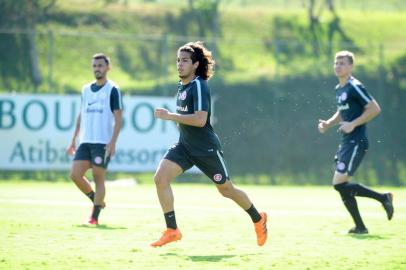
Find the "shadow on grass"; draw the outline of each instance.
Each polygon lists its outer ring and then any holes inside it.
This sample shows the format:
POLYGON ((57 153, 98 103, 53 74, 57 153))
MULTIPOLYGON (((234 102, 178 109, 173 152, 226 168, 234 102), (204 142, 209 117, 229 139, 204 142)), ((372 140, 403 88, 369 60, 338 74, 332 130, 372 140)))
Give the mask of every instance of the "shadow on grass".
POLYGON ((159 256, 180 256, 176 253, 170 252, 168 253, 162 254, 159 256))
POLYGON ((126 227, 116 226, 111 226, 103 224, 104 225, 95 225, 82 224, 78 225, 74 225, 75 227, 84 228, 94 229, 107 230, 124 230, 128 229, 126 227))
POLYGON ((208 262, 220 262, 221 260, 235 257, 237 255, 206 255, 204 256, 187 256, 188 259, 195 262, 203 262, 201 261, 208 262))
MULTIPOLYGON (((185 258, 194 262, 220 262, 221 260, 235 257, 237 255, 214 255, 196 256, 193 255, 189 256, 184 256, 187 257, 185 258)), ((165 253, 160 256, 179 256, 179 254, 175 253, 165 253)))
POLYGON ((388 239, 389 237, 373 234, 349 234, 348 236, 352 238, 358 239, 361 240, 379 240, 388 239))

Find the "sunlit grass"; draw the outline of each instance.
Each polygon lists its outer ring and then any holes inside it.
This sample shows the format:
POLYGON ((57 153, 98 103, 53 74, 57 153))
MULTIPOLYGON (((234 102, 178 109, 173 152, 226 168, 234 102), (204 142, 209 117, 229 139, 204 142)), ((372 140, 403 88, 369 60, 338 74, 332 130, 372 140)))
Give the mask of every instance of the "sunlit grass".
MULTIPOLYGON (((91 204, 72 183, 18 182, 0 182, 0 269, 214 269, 355 269, 403 269, 406 264, 404 254, 406 239, 406 189, 390 188, 396 195, 396 212, 393 220, 388 222, 381 206, 374 201, 362 198, 358 200, 365 221, 370 231, 369 235, 357 237, 346 234, 352 223, 341 202, 337 193, 330 187, 299 187, 241 186, 251 197, 258 209, 269 212, 269 242, 262 248, 256 246, 253 227, 248 216, 231 201, 221 197, 213 185, 181 184, 174 185, 175 201, 178 224, 185 238, 180 241, 158 249, 151 248, 148 244, 157 239, 164 227, 164 221, 153 185, 133 185, 127 181, 111 183, 107 187, 107 207, 101 214, 99 227, 82 226, 91 211, 91 204)), ((388 189, 378 188, 383 191, 388 189)))

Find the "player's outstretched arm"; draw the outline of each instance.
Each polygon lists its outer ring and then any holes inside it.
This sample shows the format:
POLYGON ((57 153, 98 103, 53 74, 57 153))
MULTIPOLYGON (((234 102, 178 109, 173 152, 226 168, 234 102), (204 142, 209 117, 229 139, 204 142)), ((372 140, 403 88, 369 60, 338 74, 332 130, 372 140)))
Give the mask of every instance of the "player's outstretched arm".
POLYGON ((169 112, 167 109, 161 108, 157 108, 155 111, 155 117, 160 119, 167 120, 171 120, 181 124, 193 126, 198 127, 202 127, 206 124, 208 115, 209 114, 205 111, 197 111, 193 114, 189 114, 183 115, 169 112))
POLYGON ((330 128, 339 124, 342 119, 340 115, 338 109, 335 114, 330 118, 327 120, 325 120, 319 119, 319 123, 318 126, 319 132, 323 134, 324 133, 330 128))

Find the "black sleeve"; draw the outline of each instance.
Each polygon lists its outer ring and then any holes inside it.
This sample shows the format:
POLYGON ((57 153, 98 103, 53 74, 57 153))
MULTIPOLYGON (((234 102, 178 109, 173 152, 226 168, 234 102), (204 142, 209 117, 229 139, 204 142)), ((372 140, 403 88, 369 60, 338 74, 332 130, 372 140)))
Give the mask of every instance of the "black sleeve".
POLYGON ((116 87, 113 87, 112 92, 111 90, 110 101, 111 111, 113 112, 116 110, 121 110, 123 109, 121 93, 120 92, 116 87))

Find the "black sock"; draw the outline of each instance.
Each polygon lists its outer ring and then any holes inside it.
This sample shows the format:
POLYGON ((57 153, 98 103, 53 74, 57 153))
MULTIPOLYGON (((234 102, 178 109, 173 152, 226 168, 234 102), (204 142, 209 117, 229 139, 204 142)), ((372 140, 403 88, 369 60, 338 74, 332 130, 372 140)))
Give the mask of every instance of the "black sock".
POLYGON ((352 217, 357 228, 362 228, 362 229, 366 228, 363 222, 360 214, 358 209, 357 202, 354 196, 350 196, 346 198, 344 199, 346 200, 343 199, 344 204, 348 211, 352 217))
POLYGON ((94 205, 92 214, 92 218, 93 218, 97 221, 101 210, 102 208, 102 206, 100 205, 94 205))
POLYGON ((89 196, 89 198, 93 203, 94 201, 95 192, 93 191, 90 192, 85 194, 88 198, 89 196))
POLYGON ((171 212, 164 213, 165 220, 167 228, 176 229, 177 227, 175 213, 174 211, 169 211, 171 212))
POLYGON ((348 186, 349 182, 347 182, 339 184, 333 186, 339 192, 343 202, 346 208, 352 217, 357 228, 365 228, 365 226, 363 222, 358 208, 356 199, 353 195, 352 189, 348 186))
POLYGON ((355 183, 347 183, 347 187, 351 190, 351 194, 354 196, 358 196, 372 198, 382 203, 385 199, 385 195, 374 191, 371 189, 361 184, 355 183))
POLYGON ((258 223, 256 222, 260 221, 261 217, 259 213, 253 204, 252 204, 250 208, 246 210, 245 210, 249 215, 254 223, 258 223))

